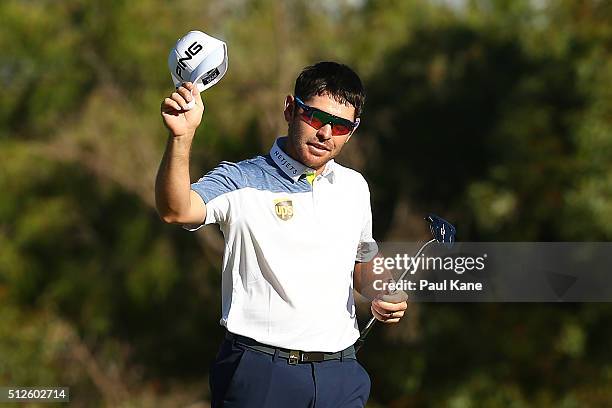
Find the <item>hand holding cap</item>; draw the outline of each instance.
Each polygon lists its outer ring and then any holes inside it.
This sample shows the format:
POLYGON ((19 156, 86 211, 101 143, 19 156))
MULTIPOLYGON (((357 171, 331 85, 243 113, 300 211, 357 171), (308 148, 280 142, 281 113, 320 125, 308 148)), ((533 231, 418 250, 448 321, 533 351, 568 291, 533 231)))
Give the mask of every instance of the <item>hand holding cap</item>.
MULTIPOLYGON (((168 65, 174 85, 177 89, 183 82, 191 82, 195 84, 200 93, 216 84, 224 76, 227 71, 228 65, 228 60, 227 45, 222 41, 199 31, 194 30, 189 32, 183 37, 178 40, 175 46, 170 52, 168 58, 168 65)), ((192 100, 186 108, 192 109, 196 101, 192 100)))

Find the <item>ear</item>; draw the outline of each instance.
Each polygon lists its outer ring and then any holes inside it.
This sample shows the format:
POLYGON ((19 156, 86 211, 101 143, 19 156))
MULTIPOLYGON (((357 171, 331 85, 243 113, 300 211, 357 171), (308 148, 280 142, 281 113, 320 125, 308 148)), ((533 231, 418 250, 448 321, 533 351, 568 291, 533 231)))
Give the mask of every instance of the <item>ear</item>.
POLYGON ((292 95, 287 95, 284 105, 284 116, 287 123, 290 123, 293 117, 293 113, 295 104, 294 99, 292 95))

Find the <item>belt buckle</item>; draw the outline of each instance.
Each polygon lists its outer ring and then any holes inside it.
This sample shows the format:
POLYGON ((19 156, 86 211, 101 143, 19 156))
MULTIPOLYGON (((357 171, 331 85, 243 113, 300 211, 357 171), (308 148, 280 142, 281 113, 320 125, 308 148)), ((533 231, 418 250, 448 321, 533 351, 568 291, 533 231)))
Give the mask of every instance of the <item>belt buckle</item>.
POLYGON ((288 364, 293 365, 299 364, 298 363, 300 359, 300 351, 296 350, 291 350, 289 351, 288 364))

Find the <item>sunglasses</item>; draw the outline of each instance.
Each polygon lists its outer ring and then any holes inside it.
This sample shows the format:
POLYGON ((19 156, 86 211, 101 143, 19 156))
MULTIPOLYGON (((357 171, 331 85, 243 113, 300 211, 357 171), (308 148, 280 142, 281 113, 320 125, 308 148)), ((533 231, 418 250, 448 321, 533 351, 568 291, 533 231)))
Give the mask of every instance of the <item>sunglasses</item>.
POLYGON ((330 114, 321 110, 307 105, 296 96, 294 99, 303 112, 300 115, 301 120, 308 124, 312 127, 317 130, 330 123, 333 136, 341 136, 349 134, 358 127, 360 120, 358 117, 355 122, 330 114))

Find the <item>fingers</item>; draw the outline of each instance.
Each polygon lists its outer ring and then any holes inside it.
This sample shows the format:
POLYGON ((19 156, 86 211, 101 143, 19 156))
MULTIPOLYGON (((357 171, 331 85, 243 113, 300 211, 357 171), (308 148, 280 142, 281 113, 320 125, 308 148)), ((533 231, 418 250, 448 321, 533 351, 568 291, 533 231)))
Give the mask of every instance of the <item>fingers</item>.
POLYGON ((380 321, 387 323, 397 323, 404 315, 404 313, 407 308, 407 302, 393 303, 382 301, 384 300, 376 299, 371 303, 371 309, 374 316, 380 321))
POLYGON ((195 85, 190 83, 191 85, 191 92, 193 99, 194 101, 195 99, 196 104, 203 106, 203 102, 200 93, 195 85))
POLYGON ((197 100, 194 96, 193 92, 198 93, 197 88, 194 84, 190 83, 184 83, 179 87, 170 95, 169 99, 175 102, 170 104, 175 109, 181 111, 181 110, 185 111, 190 109, 194 106, 191 102, 197 100))
POLYGON ((383 322, 384 323, 395 323, 399 322, 399 318, 391 318, 385 314, 382 314, 375 309, 374 308, 372 304, 371 309, 372 313, 375 318, 379 321, 383 322))
POLYGON ((384 313, 390 312, 394 312, 405 311, 407 308, 407 302, 405 301, 397 303, 386 302, 386 301, 380 299, 376 299, 372 301, 373 306, 374 305, 384 313))
POLYGON ((170 113, 182 110, 181 106, 175 101, 173 99, 169 98, 165 98, 162 103, 162 105, 161 109, 163 113, 170 113))
POLYGON ((386 302, 395 303, 399 303, 407 301, 408 297, 408 296, 406 292, 402 290, 397 290, 397 291, 390 293, 386 293, 378 296, 379 298, 380 299, 386 302))
POLYGON ((201 122, 204 109, 203 104, 196 86, 192 83, 183 83, 168 97, 163 100, 161 106, 161 112, 164 124, 174 136, 180 136, 189 134, 193 135, 201 122))
POLYGON ((204 105, 199 91, 197 85, 191 82, 187 82, 182 85, 178 90, 182 97, 188 102, 187 109, 193 108, 196 104, 200 106, 204 109, 204 105))
POLYGON ((169 97, 164 99, 161 110, 165 113, 170 113, 185 112, 192 109, 196 104, 202 107, 202 112, 204 109, 204 105, 200 94, 196 85, 190 82, 186 82, 176 89, 169 97))
POLYGON ((176 93, 178 93, 183 99, 185 101, 188 103, 192 101, 193 100, 192 89, 196 87, 191 83, 184 83, 178 88, 177 89, 176 93))
POLYGON ((188 105, 191 100, 191 93, 181 86, 176 91, 171 94, 170 98, 178 104, 182 110, 187 110, 189 109, 188 105), (187 94, 184 93, 187 92, 187 94))

